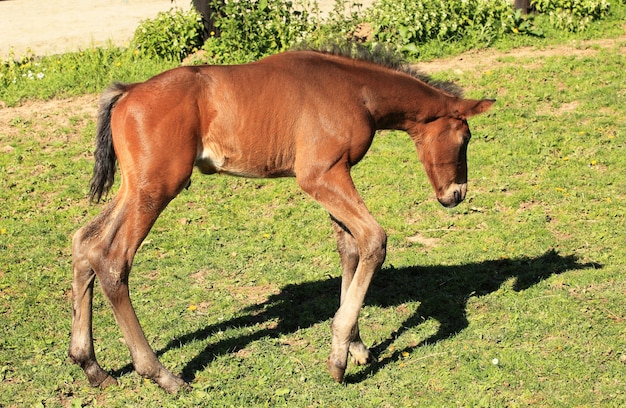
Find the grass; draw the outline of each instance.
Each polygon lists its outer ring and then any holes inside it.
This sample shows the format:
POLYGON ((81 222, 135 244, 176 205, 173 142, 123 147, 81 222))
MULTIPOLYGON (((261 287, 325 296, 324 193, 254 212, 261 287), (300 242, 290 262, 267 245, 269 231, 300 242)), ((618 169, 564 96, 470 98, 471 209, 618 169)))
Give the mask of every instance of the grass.
POLYGON ((192 382, 193 391, 172 397, 132 372, 129 356, 106 300, 98 289, 94 301, 94 331, 99 362, 119 377, 120 386, 103 390, 90 388, 80 368, 70 363, 67 353, 71 317, 69 236, 102 208, 89 205, 86 198, 92 164, 95 96, 30 104, 0 111, 0 406, 242 406, 624 406, 626 387, 623 376, 626 359, 626 282, 624 150, 626 109, 624 40, 615 46, 599 47, 583 55, 534 58, 505 57, 485 70, 445 71, 437 76, 462 84, 468 97, 497 97, 495 109, 470 121, 473 137, 469 151, 470 189, 466 202, 451 210, 439 207, 407 136, 393 131, 379 135, 366 159, 353 171, 356 184, 373 213, 390 234, 388 259, 372 285, 361 316, 361 334, 379 358, 369 367, 349 367, 345 385, 334 384, 324 368, 330 341, 329 321, 338 305, 339 268, 328 216, 289 179, 251 180, 194 174, 191 187, 176 198, 155 225, 138 255, 131 276, 131 295, 146 334, 165 365, 192 382))
POLYGON ((61 98, 99 92, 114 81, 131 82, 141 81, 179 64, 170 60, 144 58, 135 49, 110 47, 94 47, 59 55, 36 57, 30 53, 19 56, 14 56, 7 61, 0 60, 0 99, 6 106, 14 106, 30 99, 42 99, 61 98))

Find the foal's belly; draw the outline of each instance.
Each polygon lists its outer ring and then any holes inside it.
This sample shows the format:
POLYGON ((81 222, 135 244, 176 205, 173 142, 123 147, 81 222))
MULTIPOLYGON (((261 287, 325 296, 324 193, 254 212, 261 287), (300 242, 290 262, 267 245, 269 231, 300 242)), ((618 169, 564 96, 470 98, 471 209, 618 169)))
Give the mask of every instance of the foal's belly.
POLYGON ((209 144, 203 148, 196 158, 194 165, 204 174, 213 174, 217 173, 245 177, 260 178, 291 177, 295 176, 292 165, 288 163, 279 163, 279 161, 271 157, 261 157, 250 154, 246 156, 234 153, 228 154, 224 153, 222 149, 215 145, 209 144))

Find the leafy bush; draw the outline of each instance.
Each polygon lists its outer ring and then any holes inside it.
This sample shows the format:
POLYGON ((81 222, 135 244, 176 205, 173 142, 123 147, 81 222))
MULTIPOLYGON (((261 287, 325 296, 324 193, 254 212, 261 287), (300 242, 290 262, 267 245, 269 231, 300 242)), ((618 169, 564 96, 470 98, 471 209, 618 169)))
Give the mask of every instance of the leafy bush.
MULTIPOLYGON (((303 41, 316 48, 332 43, 340 44, 348 40, 371 44, 389 44, 410 57, 419 57, 423 52, 425 43, 431 48, 449 44, 465 49, 487 47, 507 33, 543 36, 542 31, 535 26, 533 17, 514 10, 511 0, 379 0, 363 12, 352 0, 335 0, 335 9, 322 19, 316 0, 280 0, 205 0, 211 3, 219 35, 212 35, 201 45, 201 20, 197 13, 176 11, 159 14, 156 19, 143 22, 135 34, 134 45, 145 54, 179 61, 201 46, 204 52, 191 58, 191 63, 243 63, 286 50, 303 41)), ((531 4, 541 13, 548 14, 552 25, 559 29, 573 32, 585 29, 591 21, 605 17, 609 12, 608 0, 532 0, 531 4)))
POLYGON ((168 12, 161 12, 153 19, 148 19, 141 22, 135 33, 131 44, 138 49, 143 54, 149 57, 158 57, 171 60, 176 60, 180 61, 189 54, 202 46, 201 29, 202 29, 201 16, 194 10, 187 11, 177 10, 173 10, 168 12))
POLYGON ((296 8, 292 2, 279 0, 246 0, 221 2, 216 0, 212 0, 212 7, 216 12, 215 24, 220 30, 220 37, 212 36, 207 39, 203 47, 207 54, 208 61, 214 63, 240 63, 252 61, 264 56, 286 50, 296 43, 304 39, 306 33, 313 30, 313 25, 310 21, 309 14, 302 5, 296 8))
POLYGON ((16 57, 12 49, 6 61, 0 61, 0 89, 5 89, 11 84, 16 84, 21 80, 25 78, 32 80, 36 79, 40 80, 44 78, 46 72, 37 69, 33 72, 32 68, 39 68, 38 64, 34 61, 34 57, 30 51, 18 57, 16 57))
POLYGON ((606 17, 610 11, 610 3, 606 0, 532 0, 531 4, 539 13, 545 13, 549 15, 551 24, 557 29, 575 32, 582 31, 586 29, 592 21, 606 17))
POLYGON ((458 40, 469 37, 479 37, 484 41, 490 42, 504 32, 511 31, 515 28, 513 18, 514 12, 509 1, 505 0, 453 0, 449 1, 439 0, 379 0, 372 9, 367 10, 365 20, 371 25, 375 41, 400 44, 403 51, 414 55, 419 53, 418 45, 434 39, 446 41, 451 40, 458 40))
MULTIPOLYGON (((370 32, 369 27, 364 22, 362 4, 358 3, 352 3, 346 0, 336 0, 333 8, 324 19, 319 18, 314 20, 312 24, 314 28, 306 37, 306 44, 314 48, 324 49, 332 45, 340 45, 348 41, 367 42, 370 38, 370 32)), ((315 10, 313 14, 318 14, 315 10)))

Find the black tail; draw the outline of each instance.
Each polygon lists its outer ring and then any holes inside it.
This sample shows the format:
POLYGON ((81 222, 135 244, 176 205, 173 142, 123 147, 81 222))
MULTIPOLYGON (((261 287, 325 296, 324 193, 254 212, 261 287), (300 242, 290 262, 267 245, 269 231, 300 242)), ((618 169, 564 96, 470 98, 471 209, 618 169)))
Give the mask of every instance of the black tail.
POLYGON ((103 92, 100 101, 97 128, 94 171, 90 184, 90 200, 93 202, 99 202, 101 198, 107 194, 113 184, 116 166, 116 155, 114 150, 112 141, 111 120, 112 110, 119 99, 127 90, 129 86, 119 83, 115 83, 103 92))

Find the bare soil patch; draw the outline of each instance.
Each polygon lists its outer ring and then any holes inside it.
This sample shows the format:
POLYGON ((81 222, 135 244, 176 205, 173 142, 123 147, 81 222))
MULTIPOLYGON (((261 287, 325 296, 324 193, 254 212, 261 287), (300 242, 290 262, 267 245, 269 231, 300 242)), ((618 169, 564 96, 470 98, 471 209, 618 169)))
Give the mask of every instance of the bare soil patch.
POLYGON ((106 45, 109 40, 117 45, 122 45, 131 39, 140 21, 149 18, 153 18, 160 12, 176 7, 187 10, 191 7, 191 0, 94 0, 85 1, 65 0, 44 1, 38 0, 9 0, 0 2, 0 30, 2 37, 0 44, 0 59, 7 57, 11 49, 19 56, 30 50, 36 55, 49 55, 82 49, 95 45, 106 45))

